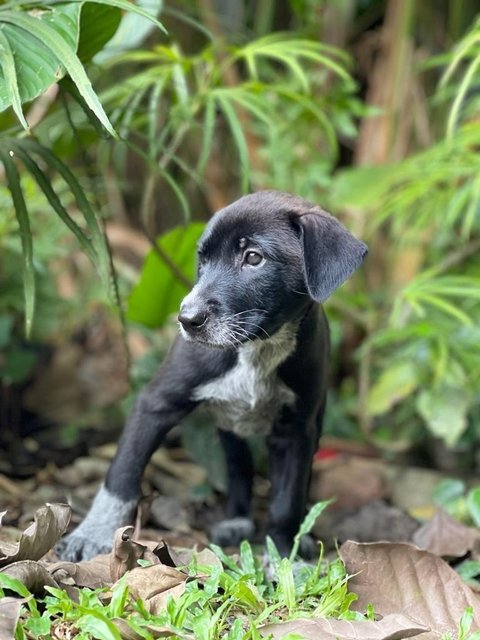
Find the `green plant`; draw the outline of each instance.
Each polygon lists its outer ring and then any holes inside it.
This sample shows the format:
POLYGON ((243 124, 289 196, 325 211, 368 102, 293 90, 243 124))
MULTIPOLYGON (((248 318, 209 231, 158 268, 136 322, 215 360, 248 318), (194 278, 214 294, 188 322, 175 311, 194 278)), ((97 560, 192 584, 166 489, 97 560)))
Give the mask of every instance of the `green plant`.
POLYGON ((479 486, 468 489, 462 480, 448 478, 439 483, 433 495, 433 499, 436 504, 444 509, 454 517, 458 519, 474 525, 480 528, 480 488, 479 486))
POLYGON ((455 445, 466 431, 478 406, 480 294, 480 269, 476 256, 480 248, 480 197, 477 148, 480 141, 480 128, 474 115, 478 110, 478 100, 467 91, 478 76, 478 54, 479 22, 458 44, 448 58, 448 65, 436 97, 449 100, 450 109, 446 134, 435 143, 397 163, 351 169, 339 174, 334 183, 332 202, 369 212, 368 232, 370 237, 384 239, 373 246, 376 264, 387 258, 383 247, 388 246, 389 263, 370 303, 365 298, 354 316, 368 336, 359 351, 361 395, 358 410, 365 435, 381 445, 405 448, 416 438, 422 437, 424 424, 435 437, 441 438, 450 446, 455 445), (447 86, 462 66, 463 59, 468 63, 456 86, 447 86))
MULTIPOLYGON (((17 637, 21 639, 26 631, 33 639, 55 634, 57 627, 70 628, 80 639, 95 638, 120 639, 119 618, 124 621, 123 629, 147 639, 154 637, 157 630, 162 629, 177 638, 194 637, 214 640, 221 638, 252 640, 259 638, 259 627, 266 624, 301 617, 333 617, 350 620, 365 620, 364 616, 350 611, 350 606, 357 596, 348 592, 348 580, 343 563, 338 559, 328 563, 321 554, 316 564, 298 563, 293 550, 290 558, 280 558, 273 542, 268 540, 268 557, 262 562, 257 558, 248 542, 242 542, 238 559, 234 560, 219 548, 213 547, 218 560, 215 564, 202 565, 195 554, 185 570, 190 577, 183 595, 175 599, 169 598, 163 611, 152 615, 141 600, 134 600, 128 592, 124 577, 113 586, 111 598, 105 599, 105 590, 78 589, 78 599, 71 599, 67 592, 47 586, 48 595, 37 603, 33 597, 21 583, 0 573, 0 597, 8 590, 27 599, 17 629, 17 637)), ((297 544, 301 535, 309 532, 316 519, 330 502, 316 504, 306 518, 296 539, 297 544)))
MULTIPOLYGON (((149 13, 125 0, 91 0, 95 3, 75 1, 60 3, 47 2, 7 2, 0 7, 0 112, 11 106, 22 127, 29 133, 31 128, 23 113, 22 104, 30 102, 52 85, 68 74, 69 81, 63 81, 63 87, 72 93, 93 120, 97 119, 112 136, 116 134, 88 78, 84 66, 105 44, 117 29, 121 18, 120 9, 136 12, 161 26, 149 13)), ((97 268, 105 286, 110 285, 112 275, 109 252, 98 216, 80 183, 68 166, 45 145, 34 139, 22 136, 7 115, 3 122, 11 129, 0 140, 0 157, 17 218, 22 242, 24 279, 26 333, 30 335, 34 314, 35 290, 35 276, 31 219, 17 160, 21 162, 24 169, 32 175, 53 210, 74 234, 85 252, 97 268), (83 216, 87 232, 78 223, 64 205, 54 188, 46 169, 62 178, 75 197, 77 209, 83 216)))

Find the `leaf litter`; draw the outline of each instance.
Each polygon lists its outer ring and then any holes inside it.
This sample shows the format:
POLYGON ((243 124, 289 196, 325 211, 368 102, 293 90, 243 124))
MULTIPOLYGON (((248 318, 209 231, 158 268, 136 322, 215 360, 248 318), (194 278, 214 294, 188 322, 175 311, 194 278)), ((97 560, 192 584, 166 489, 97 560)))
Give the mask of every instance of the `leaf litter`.
MULTIPOLYGON (((112 552, 81 563, 52 561, 51 549, 67 529, 70 509, 64 505, 48 504, 36 511, 33 524, 24 530, 17 543, 3 542, 0 529, 0 564, 0 640, 14 640, 18 620, 25 616, 29 600, 21 590, 9 589, 9 580, 18 580, 33 594, 40 596, 62 590, 74 601, 85 599, 85 590, 104 590, 98 598, 112 605, 120 592, 137 602, 154 621, 174 602, 191 597, 186 586, 193 581, 199 582, 201 594, 216 588, 218 593, 236 594, 241 602, 259 598, 255 604, 260 612, 265 609, 258 567, 252 556, 228 557, 208 549, 174 549, 162 542, 137 540, 132 526, 117 530, 112 552), (231 571, 242 564, 249 565, 250 574, 231 571), (220 585, 219 578, 225 567, 229 572, 228 581, 220 585)), ((349 541, 341 545, 340 554, 349 576, 348 590, 359 597, 351 609, 363 614, 373 605, 374 616, 345 620, 315 616, 305 617, 305 610, 276 609, 273 621, 265 614, 258 629, 262 637, 315 638, 321 640, 394 640, 417 636, 424 640, 458 637, 459 624, 467 609, 471 619, 470 634, 480 630, 480 599, 439 554, 456 558, 478 552, 479 531, 455 522, 440 510, 435 518, 417 532, 415 541, 429 551, 407 543, 357 543, 349 541)), ((90 613, 82 617, 84 632, 90 629, 91 637, 136 639, 144 637, 166 637, 176 635, 172 627, 153 623, 139 629, 120 615, 107 619, 82 605, 90 613), (111 631, 99 631, 98 624, 111 631)), ((236 609, 233 604, 230 615, 245 627, 250 623, 241 605, 236 609)), ((63 620, 55 630, 63 637, 75 636, 63 620)), ((292 574, 292 586, 298 578, 292 574)))

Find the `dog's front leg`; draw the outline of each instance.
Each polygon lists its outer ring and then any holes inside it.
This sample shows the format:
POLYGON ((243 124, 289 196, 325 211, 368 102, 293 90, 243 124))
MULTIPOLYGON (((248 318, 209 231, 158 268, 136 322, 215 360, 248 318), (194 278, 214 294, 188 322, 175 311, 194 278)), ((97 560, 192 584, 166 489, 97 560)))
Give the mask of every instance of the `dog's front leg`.
POLYGON ((155 382, 140 394, 120 440, 117 452, 108 472, 105 483, 100 488, 86 517, 76 530, 59 542, 56 548, 58 555, 65 560, 76 561, 88 559, 99 553, 108 552, 112 547, 114 534, 117 528, 131 523, 140 494, 142 476, 150 457, 163 440, 168 431, 182 419, 196 404, 191 402, 185 402, 178 393, 167 394, 161 385, 155 382))
POLYGON ((314 422, 305 424, 294 419, 294 424, 277 423, 269 437, 268 443, 269 453, 269 469, 271 484, 271 494, 269 514, 269 522, 267 532, 273 540, 282 555, 287 556, 291 549, 294 537, 298 531, 305 514, 309 481, 311 474, 311 465, 317 439, 317 428, 314 422))

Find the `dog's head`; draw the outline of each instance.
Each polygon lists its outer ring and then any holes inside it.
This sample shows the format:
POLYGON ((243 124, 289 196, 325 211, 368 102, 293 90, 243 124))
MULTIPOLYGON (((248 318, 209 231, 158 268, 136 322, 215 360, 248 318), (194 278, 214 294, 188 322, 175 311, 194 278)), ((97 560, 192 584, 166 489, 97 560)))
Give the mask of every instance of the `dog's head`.
POLYGON ((312 301, 322 302, 351 275, 362 262, 367 252, 366 245, 352 236, 340 222, 317 206, 290 194, 273 191, 263 191, 243 197, 215 214, 207 225, 198 245, 198 281, 181 305, 179 319, 182 334, 187 339, 218 347, 233 347, 256 338, 267 338, 285 323, 300 316, 312 301))

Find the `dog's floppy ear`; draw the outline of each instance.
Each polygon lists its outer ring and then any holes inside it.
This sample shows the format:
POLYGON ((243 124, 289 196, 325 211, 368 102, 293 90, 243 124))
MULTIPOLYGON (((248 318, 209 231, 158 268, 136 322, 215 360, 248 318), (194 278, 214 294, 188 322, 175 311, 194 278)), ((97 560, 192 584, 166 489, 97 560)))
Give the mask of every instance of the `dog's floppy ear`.
POLYGON ((318 212, 310 212, 301 214, 296 217, 296 223, 300 227, 303 243, 304 265, 307 289, 311 297, 318 302, 324 302, 342 283, 348 279, 361 264, 368 251, 367 246, 355 237, 335 218, 319 209, 318 212))

